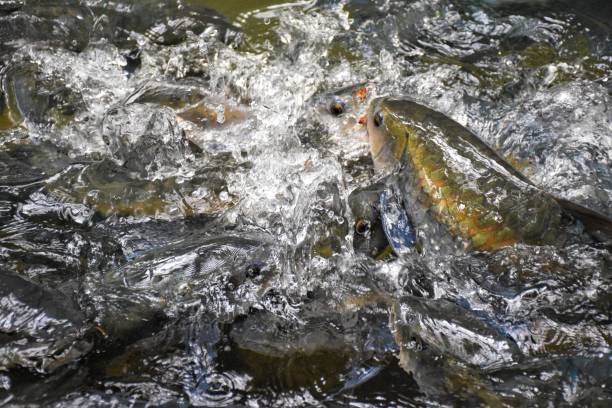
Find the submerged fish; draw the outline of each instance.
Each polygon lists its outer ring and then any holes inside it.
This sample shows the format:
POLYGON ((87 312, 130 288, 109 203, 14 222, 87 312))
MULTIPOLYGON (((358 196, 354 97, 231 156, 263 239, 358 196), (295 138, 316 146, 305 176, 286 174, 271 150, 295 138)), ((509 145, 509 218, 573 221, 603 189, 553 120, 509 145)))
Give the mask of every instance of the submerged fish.
POLYGON ((389 243, 382 225, 382 216, 380 208, 380 197, 384 192, 385 185, 380 184, 376 184, 363 188, 359 188, 350 193, 348 200, 348 204, 354 219, 354 227, 353 246, 355 251, 366 255, 376 259, 386 259, 392 252, 392 248, 389 243))
POLYGON ((446 227, 452 236, 461 237, 471 250, 493 250, 518 243, 535 245, 560 244, 566 240, 568 225, 577 225, 571 218, 577 216, 593 236, 600 237, 612 231, 611 220, 584 208, 558 199, 536 187, 526 178, 495 153, 493 149, 464 127, 442 114, 410 100, 393 98, 378 98, 371 103, 367 123, 371 154, 378 171, 391 172, 401 169, 398 175, 405 208, 418 226, 426 215, 446 227))

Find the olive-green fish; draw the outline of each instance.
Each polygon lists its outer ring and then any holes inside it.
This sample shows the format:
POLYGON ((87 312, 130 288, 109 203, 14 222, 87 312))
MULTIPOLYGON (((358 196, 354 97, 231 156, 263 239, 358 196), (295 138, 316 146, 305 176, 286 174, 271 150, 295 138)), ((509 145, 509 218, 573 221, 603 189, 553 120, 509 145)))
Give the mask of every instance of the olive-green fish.
POLYGON ((408 189, 419 192, 416 199, 436 221, 444 225, 452 235, 463 238, 470 248, 476 250, 493 250, 518 243, 537 245, 560 243, 569 213, 562 208, 571 205, 570 213, 588 218, 586 224, 599 224, 607 231, 612 230, 610 220, 581 207, 559 200, 537 188, 499 156, 485 143, 464 127, 442 114, 410 100, 393 98, 379 98, 372 102, 369 109, 367 123, 372 157, 377 170, 390 171, 401 168, 402 182, 408 189), (593 218, 604 221, 593 223, 593 218))

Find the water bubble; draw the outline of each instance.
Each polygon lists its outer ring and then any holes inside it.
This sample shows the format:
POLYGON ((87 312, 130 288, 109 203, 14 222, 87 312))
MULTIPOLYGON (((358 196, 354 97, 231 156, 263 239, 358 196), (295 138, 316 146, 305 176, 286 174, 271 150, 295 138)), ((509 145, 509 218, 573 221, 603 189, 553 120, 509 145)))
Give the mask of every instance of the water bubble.
POLYGON ((221 125, 225 123, 225 106, 223 105, 218 105, 215 110, 216 112, 216 119, 217 123, 221 125))
POLYGON ((0 389, 5 389, 3 390, 7 391, 11 389, 11 380, 9 376, 1 374, 3 375, 0 375, 0 389))
POLYGON ((194 390, 190 394, 190 403, 196 406, 213 407, 223 407, 235 404, 237 398, 236 391, 236 387, 233 379, 231 375, 227 373, 218 373, 214 372, 205 375, 199 382, 194 390))

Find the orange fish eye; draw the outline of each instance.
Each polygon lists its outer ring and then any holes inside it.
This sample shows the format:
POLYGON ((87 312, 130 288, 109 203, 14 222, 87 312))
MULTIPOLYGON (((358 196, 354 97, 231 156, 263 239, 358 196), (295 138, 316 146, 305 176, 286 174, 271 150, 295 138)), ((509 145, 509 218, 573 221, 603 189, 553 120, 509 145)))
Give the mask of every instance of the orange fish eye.
POLYGON ((345 113, 346 109, 346 104, 342 101, 338 99, 337 99, 333 101, 332 102, 329 107, 329 111, 335 116, 339 116, 344 113, 345 113))
POLYGON ((355 230, 358 234, 363 235, 365 235, 370 229, 370 222, 364 219, 359 219, 355 224, 355 230))

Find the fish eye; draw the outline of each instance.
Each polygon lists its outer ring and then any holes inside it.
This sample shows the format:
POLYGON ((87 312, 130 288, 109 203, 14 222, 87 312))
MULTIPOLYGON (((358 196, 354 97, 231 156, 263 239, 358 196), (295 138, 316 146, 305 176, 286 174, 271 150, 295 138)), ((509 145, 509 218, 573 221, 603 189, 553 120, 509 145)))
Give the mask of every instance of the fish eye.
POLYGON ((382 112, 381 111, 377 111, 374 115, 373 119, 375 127, 379 127, 383 124, 384 118, 384 116, 382 112))
POLYGON ((370 222, 364 219, 359 219, 355 224, 355 230, 358 234, 363 235, 368 234, 366 233, 370 231, 370 222))
POLYGON ((342 101, 337 99, 331 102, 329 109, 330 111, 334 116, 339 116, 344 113, 345 113, 346 109, 346 104, 342 101))
POLYGON ((250 278, 254 278, 260 275, 262 271, 262 264, 254 263, 249 265, 248 264, 246 271, 246 276, 250 278))

